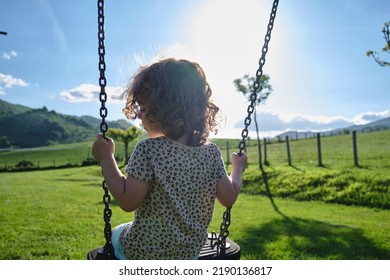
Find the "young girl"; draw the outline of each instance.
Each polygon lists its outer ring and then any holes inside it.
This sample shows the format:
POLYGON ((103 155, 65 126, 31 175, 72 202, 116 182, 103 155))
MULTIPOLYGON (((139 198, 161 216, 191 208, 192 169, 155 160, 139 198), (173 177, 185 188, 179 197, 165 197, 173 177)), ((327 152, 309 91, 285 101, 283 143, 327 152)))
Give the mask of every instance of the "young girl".
POLYGON ((120 207, 127 212, 136 211, 134 221, 118 226, 113 230, 112 239, 116 257, 120 259, 192 259, 197 257, 207 238, 208 228, 212 218, 215 199, 228 208, 232 206, 241 190, 242 174, 246 166, 247 158, 245 154, 239 155, 233 153, 231 177, 227 175, 219 148, 207 140, 210 132, 214 131, 217 124, 215 119, 219 108, 210 101, 212 93, 202 69, 198 64, 186 60, 166 59, 149 66, 142 68, 133 78, 127 90, 127 102, 124 112, 128 117, 139 118, 149 138, 139 142, 135 148, 126 168, 127 178, 119 170, 114 158, 115 145, 112 139, 105 140, 100 133, 92 148, 93 156, 100 162, 107 186, 120 207))

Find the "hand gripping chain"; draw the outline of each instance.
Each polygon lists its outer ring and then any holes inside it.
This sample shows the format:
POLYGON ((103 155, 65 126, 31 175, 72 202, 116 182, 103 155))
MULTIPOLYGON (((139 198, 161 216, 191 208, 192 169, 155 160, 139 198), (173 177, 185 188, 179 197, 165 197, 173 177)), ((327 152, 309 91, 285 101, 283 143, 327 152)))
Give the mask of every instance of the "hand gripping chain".
MULTIPOLYGON (((248 128, 251 123, 251 115, 253 114, 255 107, 255 103, 257 99, 257 94, 260 88, 260 79, 263 73, 263 67, 265 63, 266 59, 265 58, 268 51, 268 45, 270 41, 273 27, 278 5, 280 0, 274 0, 271 12, 266 34, 264 40, 264 44, 262 48, 262 54, 259 60, 259 67, 256 72, 256 80, 253 85, 253 89, 252 93, 250 97, 250 104, 248 105, 247 112, 248 114, 244 121, 244 128, 241 134, 242 139, 239 143, 239 154, 241 155, 246 148, 246 139, 249 133, 248 128)), ((220 234, 218 238, 218 242, 220 247, 220 253, 224 254, 226 250, 226 239, 229 234, 228 228, 230 224, 231 214, 231 208, 227 208, 223 215, 223 221, 220 227, 220 234)))
POLYGON ((266 34, 264 40, 264 44, 262 48, 262 54, 259 60, 259 67, 256 72, 256 79, 253 85, 253 89, 252 93, 250 97, 250 103, 247 108, 247 112, 248 114, 244 121, 244 128, 241 134, 242 139, 239 144, 239 155, 246 149, 246 139, 249 133, 248 128, 251 123, 251 115, 253 114, 255 107, 255 103, 257 99, 257 94, 260 88, 260 79, 263 74, 263 67, 265 63, 266 59, 265 58, 268 51, 268 45, 270 41, 273 27, 278 5, 280 0, 274 0, 271 12, 266 34))

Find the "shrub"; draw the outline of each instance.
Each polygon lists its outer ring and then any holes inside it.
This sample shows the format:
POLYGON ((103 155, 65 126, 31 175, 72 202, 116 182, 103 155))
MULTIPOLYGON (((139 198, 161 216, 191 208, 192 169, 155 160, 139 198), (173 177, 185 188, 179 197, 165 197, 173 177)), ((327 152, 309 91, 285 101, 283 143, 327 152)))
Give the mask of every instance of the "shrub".
POLYGON ((19 161, 15 166, 16 168, 25 169, 34 167, 34 165, 31 161, 23 160, 21 161, 19 161))

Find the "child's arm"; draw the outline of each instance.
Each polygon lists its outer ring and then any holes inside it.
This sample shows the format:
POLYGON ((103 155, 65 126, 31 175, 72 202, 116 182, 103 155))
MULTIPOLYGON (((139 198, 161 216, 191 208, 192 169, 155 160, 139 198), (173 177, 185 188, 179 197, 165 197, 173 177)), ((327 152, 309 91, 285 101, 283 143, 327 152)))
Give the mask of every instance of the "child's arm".
POLYGON ((226 176, 220 179, 217 185, 217 199, 223 206, 228 207, 232 206, 236 200, 240 192, 242 185, 242 175, 246 167, 247 163, 247 157, 245 153, 243 153, 240 155, 233 153, 232 160, 232 171, 230 177, 226 176))
POLYGON ((105 140, 101 134, 98 134, 97 139, 92 148, 92 154, 97 161, 101 164, 103 175, 110 192, 116 200, 118 204, 123 210, 128 212, 136 210, 142 203, 148 190, 148 183, 138 180, 131 176, 125 177, 119 169, 114 158, 115 146, 114 142, 111 138, 105 140))

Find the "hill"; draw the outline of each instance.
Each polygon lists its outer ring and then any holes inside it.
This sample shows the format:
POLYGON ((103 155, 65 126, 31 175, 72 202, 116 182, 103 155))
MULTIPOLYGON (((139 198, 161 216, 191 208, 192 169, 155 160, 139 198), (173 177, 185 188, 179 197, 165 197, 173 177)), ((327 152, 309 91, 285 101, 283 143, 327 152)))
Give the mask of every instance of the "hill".
MULTIPOLYGON (((52 144, 63 144, 86 141, 90 139, 92 140, 99 129, 100 120, 90 116, 84 116, 80 117, 67 115, 58 113, 52 110, 50 111, 45 107, 38 109, 34 109, 27 107, 13 104, 0 100, 0 129, 1 133, 0 140, 0 148, 26 148, 51 145, 52 144)), ((128 128, 131 124, 125 120, 108 122, 109 128, 120 128, 124 129, 128 128)))
MULTIPOLYGON (((383 119, 372 122, 362 125, 355 125, 344 128, 339 128, 327 131, 320 131, 321 136, 327 136, 340 135, 348 133, 352 131, 363 132, 368 132, 382 130, 390 129, 390 117, 388 117, 383 119)), ((312 138, 316 136, 317 132, 309 131, 288 131, 273 137, 279 139, 285 139, 286 135, 291 139, 301 139, 312 138)))
POLYGON ((4 101, 0 99, 0 118, 5 117, 12 115, 23 113, 32 110, 29 108, 24 106, 12 104, 4 101))
POLYGON ((351 131, 362 131, 360 132, 369 131, 374 131, 379 130, 390 129, 390 117, 389 117, 387 118, 386 118, 379 120, 363 125, 356 125, 348 127, 347 129, 351 131))

